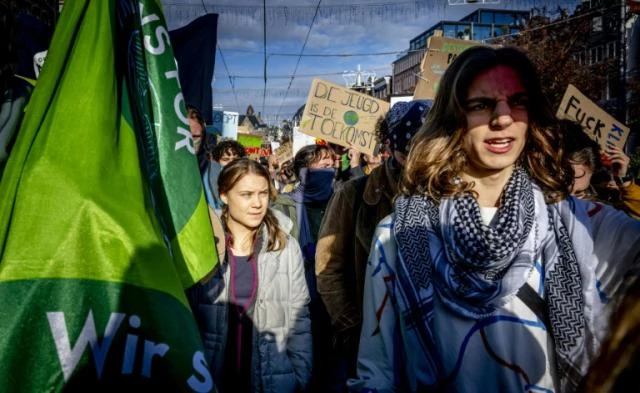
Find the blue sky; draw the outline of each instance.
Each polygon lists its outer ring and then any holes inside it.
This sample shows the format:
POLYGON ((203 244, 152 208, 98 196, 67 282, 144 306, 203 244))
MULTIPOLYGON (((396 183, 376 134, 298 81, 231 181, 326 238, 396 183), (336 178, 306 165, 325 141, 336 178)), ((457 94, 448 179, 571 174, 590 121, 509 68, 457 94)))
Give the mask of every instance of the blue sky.
POLYGON ((340 84, 345 84, 343 72, 355 70, 359 64, 362 70, 374 72, 377 77, 391 74, 391 64, 401 51, 408 49, 410 40, 441 20, 457 20, 479 8, 517 9, 546 8, 553 15, 559 6, 572 9, 580 0, 499 0, 498 4, 476 5, 449 5, 447 0, 321 0, 313 26, 309 31, 319 0, 267 0, 266 25, 267 81, 265 91, 264 70, 263 0, 162 0, 169 29, 175 29, 208 12, 219 13, 218 40, 222 55, 217 50, 213 84, 213 106, 243 114, 249 104, 270 124, 277 124, 290 117, 305 102, 312 78, 316 76, 340 84), (351 54, 344 57, 328 56, 326 54, 351 54), (302 58, 298 56, 308 35, 302 58))

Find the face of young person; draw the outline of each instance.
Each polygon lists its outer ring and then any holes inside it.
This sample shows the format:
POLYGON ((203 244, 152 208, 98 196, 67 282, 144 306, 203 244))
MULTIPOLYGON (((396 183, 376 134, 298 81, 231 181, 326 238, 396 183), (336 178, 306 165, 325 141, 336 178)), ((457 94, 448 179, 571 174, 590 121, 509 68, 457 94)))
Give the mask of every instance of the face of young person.
POLYGON ((465 174, 473 179, 498 175, 510 175, 514 165, 525 147, 528 125, 527 94, 517 73, 511 68, 504 66, 498 66, 482 73, 476 77, 469 88, 465 104, 467 130, 463 138, 463 145, 466 153, 468 162, 465 174))
POLYGON ((319 160, 310 164, 309 168, 315 169, 320 168, 333 168, 334 166, 334 161, 333 156, 329 151, 323 150, 321 154, 322 154, 319 160))
POLYGON ((571 162, 572 167, 574 175, 574 181, 572 187, 571 193, 574 194, 578 193, 587 189, 590 185, 593 172, 587 165, 575 162, 571 162))
POLYGON ((191 133, 194 138, 198 137, 202 137, 204 131, 202 125, 195 118, 191 117, 189 117, 188 122, 189 120, 189 125, 191 133))
POLYGON ((238 158, 239 158, 239 156, 233 152, 229 150, 228 150, 223 153, 218 161, 219 164, 223 167, 232 161, 238 158))
POLYGON ((243 177, 227 192, 220 195, 222 200, 228 206, 228 225, 233 234, 234 228, 240 228, 252 230, 257 229, 260 225, 266 214, 269 203, 269 185, 267 181, 264 177, 252 173, 248 173, 243 177))

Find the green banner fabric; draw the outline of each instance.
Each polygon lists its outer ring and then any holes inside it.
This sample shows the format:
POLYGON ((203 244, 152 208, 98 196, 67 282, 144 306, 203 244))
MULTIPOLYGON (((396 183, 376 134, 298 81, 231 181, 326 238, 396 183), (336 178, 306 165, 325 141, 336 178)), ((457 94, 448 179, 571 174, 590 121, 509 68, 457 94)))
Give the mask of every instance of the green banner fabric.
POLYGON ((65 2, 39 81, 31 98, 0 183, 0 385, 5 392, 135 391, 208 392, 216 390, 204 358, 202 342, 183 291, 212 272, 218 261, 172 49, 159 0, 77 0, 65 2))
POLYGON ((259 135, 246 134, 238 133, 237 140, 243 147, 248 148, 261 148, 263 141, 263 137, 259 135))

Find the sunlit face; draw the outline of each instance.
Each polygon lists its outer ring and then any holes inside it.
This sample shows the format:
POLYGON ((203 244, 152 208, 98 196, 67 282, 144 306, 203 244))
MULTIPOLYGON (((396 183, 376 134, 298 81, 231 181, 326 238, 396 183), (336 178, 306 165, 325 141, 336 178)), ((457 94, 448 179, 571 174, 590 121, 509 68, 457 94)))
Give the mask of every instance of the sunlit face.
POLYGON ((218 161, 219 164, 223 167, 227 165, 227 164, 236 159, 240 157, 239 156, 233 152, 229 150, 228 150, 223 153, 218 161))
POLYGON ((315 169, 320 168, 333 168, 334 166, 334 160, 333 156, 330 151, 324 150, 321 153, 321 155, 320 159, 314 162, 309 165, 309 168, 315 169))
POLYGON ((527 94, 517 73, 511 68, 504 66, 498 66, 478 75, 474 80, 469 88, 465 104, 467 130, 463 138, 463 147, 467 155, 467 166, 463 171, 468 177, 477 178, 502 174, 510 175, 514 164, 520 156, 524 149, 528 127, 527 94))
POLYGON ((248 173, 243 177, 228 191, 220 194, 221 200, 228 206, 228 220, 227 224, 232 231, 234 227, 241 226, 247 229, 252 230, 257 229, 262 222, 266 214, 269 203, 269 185, 267 179, 261 176, 252 173, 248 173))
POLYGON ((574 162, 570 162, 572 167, 574 175, 574 181, 572 187, 571 193, 574 194, 584 191, 590 187, 591 180, 593 173, 592 169, 587 165, 574 162))

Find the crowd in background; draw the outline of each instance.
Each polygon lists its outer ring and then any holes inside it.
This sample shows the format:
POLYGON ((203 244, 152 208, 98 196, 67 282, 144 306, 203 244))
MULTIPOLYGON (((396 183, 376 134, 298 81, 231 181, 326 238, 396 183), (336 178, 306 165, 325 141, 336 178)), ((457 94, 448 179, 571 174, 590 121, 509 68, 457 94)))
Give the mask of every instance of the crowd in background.
POLYGON ((304 146, 289 161, 280 163, 276 155, 250 160, 241 144, 233 140, 219 140, 205 133, 205 123, 196 108, 187 108, 206 198, 210 208, 222 263, 210 279, 191 289, 188 295, 207 351, 207 358, 220 392, 359 392, 619 391, 638 365, 637 357, 639 321, 637 272, 640 262, 640 189, 630 172, 628 156, 618 147, 605 151, 584 132, 579 124, 555 119, 540 88, 536 72, 526 56, 514 49, 472 48, 460 54, 445 72, 435 101, 418 100, 396 103, 376 127, 381 146, 375 155, 364 155, 355 149, 326 143, 304 146))

